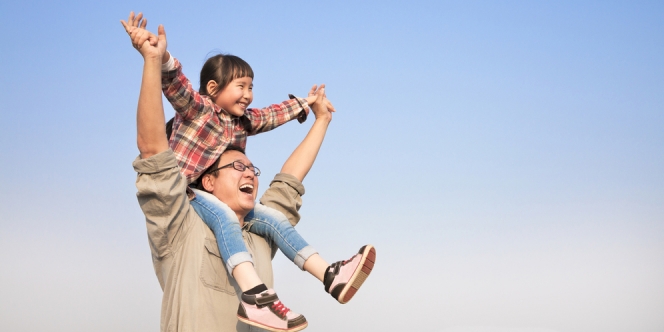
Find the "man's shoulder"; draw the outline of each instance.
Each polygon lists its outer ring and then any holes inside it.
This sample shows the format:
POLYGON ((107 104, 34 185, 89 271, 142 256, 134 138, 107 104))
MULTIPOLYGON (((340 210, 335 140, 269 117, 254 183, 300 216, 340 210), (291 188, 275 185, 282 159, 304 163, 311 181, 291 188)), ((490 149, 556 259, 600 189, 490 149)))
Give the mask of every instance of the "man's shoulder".
POLYGON ((147 229, 153 254, 158 258, 166 257, 180 246, 191 225, 192 210, 187 193, 187 185, 174 156, 170 149, 144 159, 138 158, 133 163, 134 168, 138 174, 136 179, 137 197, 141 209, 145 216, 147 229))

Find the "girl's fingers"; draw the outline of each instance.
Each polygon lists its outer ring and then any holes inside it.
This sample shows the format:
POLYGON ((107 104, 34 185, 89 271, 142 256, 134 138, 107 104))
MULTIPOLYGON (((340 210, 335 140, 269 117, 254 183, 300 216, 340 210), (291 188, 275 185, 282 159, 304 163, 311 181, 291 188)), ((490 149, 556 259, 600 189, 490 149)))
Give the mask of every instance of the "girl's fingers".
POLYGON ((142 43, 142 41, 144 34, 143 35, 144 30, 140 30, 136 29, 132 34, 132 43, 135 48, 139 48, 142 43))
POLYGON ((148 31, 142 30, 140 36, 140 38, 138 44, 139 47, 143 45, 145 42, 149 40, 150 36, 150 34, 146 32, 148 31))
POLYGON ((158 37, 151 33, 150 32, 149 37, 150 45, 155 46, 158 44, 158 37))

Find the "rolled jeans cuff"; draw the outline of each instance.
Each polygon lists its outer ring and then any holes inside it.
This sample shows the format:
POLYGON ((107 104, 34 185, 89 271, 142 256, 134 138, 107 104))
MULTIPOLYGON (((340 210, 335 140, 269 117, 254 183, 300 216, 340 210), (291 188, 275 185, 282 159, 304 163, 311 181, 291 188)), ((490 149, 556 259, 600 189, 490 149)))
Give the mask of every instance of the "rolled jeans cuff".
POLYGON ((306 261, 311 255, 316 254, 317 254, 317 252, 312 246, 308 245, 299 251, 298 251, 294 259, 294 262, 300 269, 304 271, 304 265, 306 261))
POLYGON ((246 252, 240 252, 231 256, 226 262, 226 266, 227 270, 231 276, 235 267, 240 264, 246 262, 251 262, 253 266, 254 265, 252 257, 250 253, 246 252))

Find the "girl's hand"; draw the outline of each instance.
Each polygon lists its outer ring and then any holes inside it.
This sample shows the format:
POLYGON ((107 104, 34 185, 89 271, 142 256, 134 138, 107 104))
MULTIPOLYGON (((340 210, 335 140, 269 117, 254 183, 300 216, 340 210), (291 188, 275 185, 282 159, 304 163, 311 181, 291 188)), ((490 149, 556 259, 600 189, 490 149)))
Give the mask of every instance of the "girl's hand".
POLYGON ((331 121, 332 117, 331 112, 336 112, 331 102, 327 98, 325 92, 325 87, 323 83, 315 92, 317 97, 317 101, 311 106, 313 112, 316 120, 322 120, 331 121))
POLYGON ((334 106, 332 104, 327 98, 325 92, 325 84, 321 84, 320 86, 314 85, 312 87, 308 94, 309 95, 305 99, 310 106, 312 106, 319 102, 324 102, 326 107, 327 107, 329 112, 335 112, 334 106))
MULTIPOLYGON (((318 97, 317 93, 316 93, 319 88, 318 89, 317 85, 313 85, 311 89, 308 94, 308 95, 305 99, 307 102, 309 106, 311 106, 316 103, 318 97)), ((324 88, 324 83, 323 85, 322 84, 320 88, 324 88)))

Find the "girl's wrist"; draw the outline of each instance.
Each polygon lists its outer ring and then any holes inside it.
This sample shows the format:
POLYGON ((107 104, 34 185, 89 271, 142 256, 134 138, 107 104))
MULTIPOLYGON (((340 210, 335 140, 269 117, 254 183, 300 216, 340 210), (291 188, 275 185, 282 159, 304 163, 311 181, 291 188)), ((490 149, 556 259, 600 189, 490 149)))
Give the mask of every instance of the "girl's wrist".
POLYGON ((167 51, 166 50, 162 56, 162 64, 167 64, 171 58, 170 53, 167 51))

